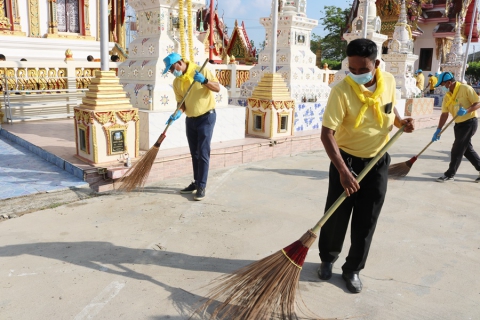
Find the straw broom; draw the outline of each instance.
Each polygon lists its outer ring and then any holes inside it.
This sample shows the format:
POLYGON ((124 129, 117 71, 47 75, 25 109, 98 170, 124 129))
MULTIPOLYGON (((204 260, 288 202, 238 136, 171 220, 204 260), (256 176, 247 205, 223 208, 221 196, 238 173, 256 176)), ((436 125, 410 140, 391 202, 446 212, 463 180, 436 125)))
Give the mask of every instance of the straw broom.
MULTIPOLYGON (((207 301, 195 311, 205 313, 210 306, 220 300, 224 300, 211 312, 211 319, 222 319, 243 320, 247 319, 258 320, 267 320, 272 318, 286 320, 299 319, 295 311, 295 302, 300 273, 309 249, 315 240, 322 226, 346 198, 347 196, 344 191, 313 228, 307 231, 300 239, 279 251, 259 261, 255 262, 236 271, 229 275, 225 275, 216 279, 217 283, 207 295, 207 301)), ((390 147, 400 136, 404 130, 404 125, 368 164, 356 178, 359 183, 390 147)))
MULTIPOLYGON (((404 177, 408 174, 411 168, 418 158, 433 142, 434 141, 431 141, 423 148, 421 152, 407 161, 401 163, 393 164, 389 166, 388 174, 390 178, 394 179, 404 177)), ((440 135, 451 125, 458 116, 457 114, 442 130, 440 133, 440 135)))
MULTIPOLYGON (((148 152, 143 155, 140 160, 135 163, 131 167, 120 180, 122 184, 119 188, 120 191, 125 191, 129 192, 133 190, 138 187, 143 187, 147 179, 157 155, 161 144, 166 137, 166 133, 168 129, 173 122, 170 118, 166 126, 166 127, 159 137, 154 145, 150 148, 148 152)), ((174 113, 175 114, 180 109, 193 86, 195 82, 194 80, 190 85, 185 94, 182 100, 178 105, 174 113)), ((199 70, 200 73, 203 70, 209 60, 207 58, 199 70)))

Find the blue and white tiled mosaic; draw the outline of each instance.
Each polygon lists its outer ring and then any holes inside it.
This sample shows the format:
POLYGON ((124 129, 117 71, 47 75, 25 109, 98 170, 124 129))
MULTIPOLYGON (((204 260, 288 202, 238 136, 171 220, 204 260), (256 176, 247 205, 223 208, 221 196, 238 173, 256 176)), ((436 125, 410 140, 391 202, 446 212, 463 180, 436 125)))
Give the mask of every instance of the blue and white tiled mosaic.
POLYGON ((296 132, 306 131, 311 130, 320 130, 326 103, 320 102, 313 102, 311 103, 302 103, 298 104, 295 113, 294 127, 296 132))

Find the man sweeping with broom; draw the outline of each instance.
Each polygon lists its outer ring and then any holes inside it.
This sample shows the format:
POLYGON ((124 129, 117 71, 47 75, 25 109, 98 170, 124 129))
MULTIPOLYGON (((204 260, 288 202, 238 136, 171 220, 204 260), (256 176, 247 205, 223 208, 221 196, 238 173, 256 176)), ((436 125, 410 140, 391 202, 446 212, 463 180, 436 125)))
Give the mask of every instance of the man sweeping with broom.
POLYGON ((455 119, 454 133, 455 139, 451 151, 451 159, 448 170, 440 177, 435 181, 442 182, 446 182, 453 181, 456 173, 462 161, 464 155, 479 173, 479 177, 474 181, 480 184, 480 158, 473 148, 471 140, 478 127, 478 122, 476 110, 480 108, 480 99, 472 87, 461 83, 455 80, 453 74, 449 72, 440 73, 436 87, 442 86, 446 93, 442 105, 442 113, 436 130, 432 138, 432 142, 439 140, 442 129, 448 118, 449 112, 455 119))
POLYGON ((347 54, 350 73, 345 79, 332 88, 326 107, 322 125, 321 139, 331 162, 329 173, 329 186, 325 209, 329 208, 345 190, 348 197, 346 199, 320 230, 319 247, 321 263, 318 273, 321 280, 331 279, 333 263, 337 260, 342 248, 350 217, 352 215, 351 234, 351 245, 346 261, 342 267, 343 272, 342 277, 345 281, 348 290, 354 294, 362 291, 362 284, 358 273, 364 268, 377 221, 386 195, 390 157, 386 152, 360 183, 354 178, 389 140, 389 134, 394 125, 399 128, 405 125, 404 132, 411 132, 415 129, 412 118, 401 119, 395 108, 395 81, 392 75, 379 69, 380 60, 377 59, 377 46, 373 41, 366 39, 358 39, 350 42, 347 47, 347 54))
POLYGON ((187 187, 179 191, 182 193, 195 193, 194 199, 198 201, 204 199, 208 175, 210 154, 210 145, 216 120, 215 106, 216 102, 213 92, 220 92, 220 86, 217 78, 206 68, 199 72, 199 67, 192 61, 184 61, 178 53, 172 53, 164 58, 165 67, 164 74, 170 72, 176 77, 173 83, 173 87, 176 97, 177 102, 180 103, 186 95, 184 104, 175 113, 171 115, 167 123, 177 120, 181 115, 183 111, 186 115, 186 134, 192 159, 194 181, 187 187), (195 82, 188 93, 190 85, 195 82))

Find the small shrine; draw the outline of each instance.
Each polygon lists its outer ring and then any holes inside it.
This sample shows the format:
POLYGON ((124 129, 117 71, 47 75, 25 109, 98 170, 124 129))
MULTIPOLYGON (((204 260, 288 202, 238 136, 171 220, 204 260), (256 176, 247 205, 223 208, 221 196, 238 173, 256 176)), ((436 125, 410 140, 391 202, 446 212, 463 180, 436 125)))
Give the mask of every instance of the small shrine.
MULTIPOLYGON (((380 33, 382 24, 380 19, 377 15, 375 0, 360 0, 357 6, 356 15, 351 24, 351 30, 348 32, 343 34, 343 37, 348 43, 355 39, 364 38, 364 30, 365 18, 367 22, 366 34, 365 38, 369 39, 376 43, 378 48, 377 59, 381 61, 380 66, 381 70, 385 70, 385 64, 382 58, 382 46, 388 37, 380 33), (365 12, 366 5, 368 5, 368 12, 365 12)), ((345 78, 349 74, 348 62, 348 58, 345 58, 342 62, 342 68, 335 75, 333 86, 345 78)))
POLYGON ((114 71, 96 71, 85 97, 82 100, 82 104, 78 107, 74 108, 75 124, 76 156, 80 159, 91 164, 117 163, 119 158, 135 158, 139 156, 139 124, 138 109, 132 107, 114 71))
POLYGON ((262 79, 255 88, 252 95, 248 100, 247 110, 247 124, 246 133, 255 136, 267 138, 274 138, 293 135, 294 130, 293 122, 294 118, 295 100, 291 99, 289 90, 282 76, 277 73, 268 73, 263 75, 262 79))
POLYGON ((411 98, 417 96, 421 93, 416 84, 416 80, 413 76, 414 72, 414 64, 418 57, 419 56, 413 54, 413 39, 410 25, 408 25, 405 4, 405 0, 402 0, 399 18, 395 26, 392 38, 389 42, 388 47, 388 53, 381 55, 385 62, 385 70, 395 76, 397 88, 400 89, 402 98, 411 98))
POLYGON ((318 24, 317 20, 308 18, 306 14, 307 0, 299 1, 280 1, 279 7, 274 7, 275 1, 272 1, 272 12, 270 17, 261 18, 260 22, 266 29, 265 49, 259 53, 258 62, 249 72, 249 80, 242 85, 239 98, 247 99, 251 97, 256 87, 266 74, 277 73, 283 78, 289 90, 291 97, 295 102, 294 132, 319 129, 321 125, 325 105, 331 88, 321 78, 325 75, 316 65, 316 56, 310 49, 311 30, 318 24), (278 10, 278 28, 277 35, 272 36, 273 16, 273 10, 278 10), (275 36, 277 40, 277 51, 273 54, 273 38, 275 36), (271 70, 272 58, 276 59, 276 70, 271 70))
MULTIPOLYGON (((459 17, 456 24, 455 31, 456 29, 454 40, 449 53, 447 53, 446 58, 446 62, 440 65, 443 72, 450 72, 454 75, 455 79, 459 81, 463 81, 463 73, 462 75, 464 65, 465 57, 463 50, 463 40, 461 34, 461 18, 459 17)), ((465 70, 468 66, 468 63, 465 67, 465 70)))

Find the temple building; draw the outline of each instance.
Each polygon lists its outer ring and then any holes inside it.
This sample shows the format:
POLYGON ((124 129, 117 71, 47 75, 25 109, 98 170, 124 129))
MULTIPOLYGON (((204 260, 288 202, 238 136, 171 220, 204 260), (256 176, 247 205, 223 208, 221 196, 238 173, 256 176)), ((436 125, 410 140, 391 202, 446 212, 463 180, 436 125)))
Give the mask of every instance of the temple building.
MULTIPOLYGON (((7 60, 19 60, 23 58, 30 60, 40 59, 45 60, 64 60, 66 49, 72 49, 75 59, 86 59, 89 54, 96 58, 100 58, 99 0, 51 0, 47 1, 31 0, 0 0, 0 38, 1 44, 0 53, 5 55, 7 60)), ((118 54, 122 62, 126 56, 126 19, 126 5, 125 0, 109 0, 109 44, 110 54, 118 54)))
MULTIPOLYGON (((466 42, 469 35, 471 23, 474 23, 471 42, 478 42, 478 29, 477 25, 478 15, 472 18, 475 1, 471 0, 413 0, 411 1, 406 1, 407 21, 411 28, 411 33, 414 40, 414 49, 413 54, 420 56, 415 63, 415 69, 421 69, 428 72, 437 72, 441 70, 441 65, 447 62, 447 57, 454 41, 457 21, 457 16, 460 22, 462 41, 466 42)), ((392 39, 401 9, 401 1, 393 0, 376 0, 377 13, 382 22, 382 27, 380 33, 387 35, 388 39, 383 45, 384 54, 388 52, 389 43, 392 39)), ((352 7, 352 11, 348 24, 350 30, 360 4, 360 0, 355 0, 352 7)))

